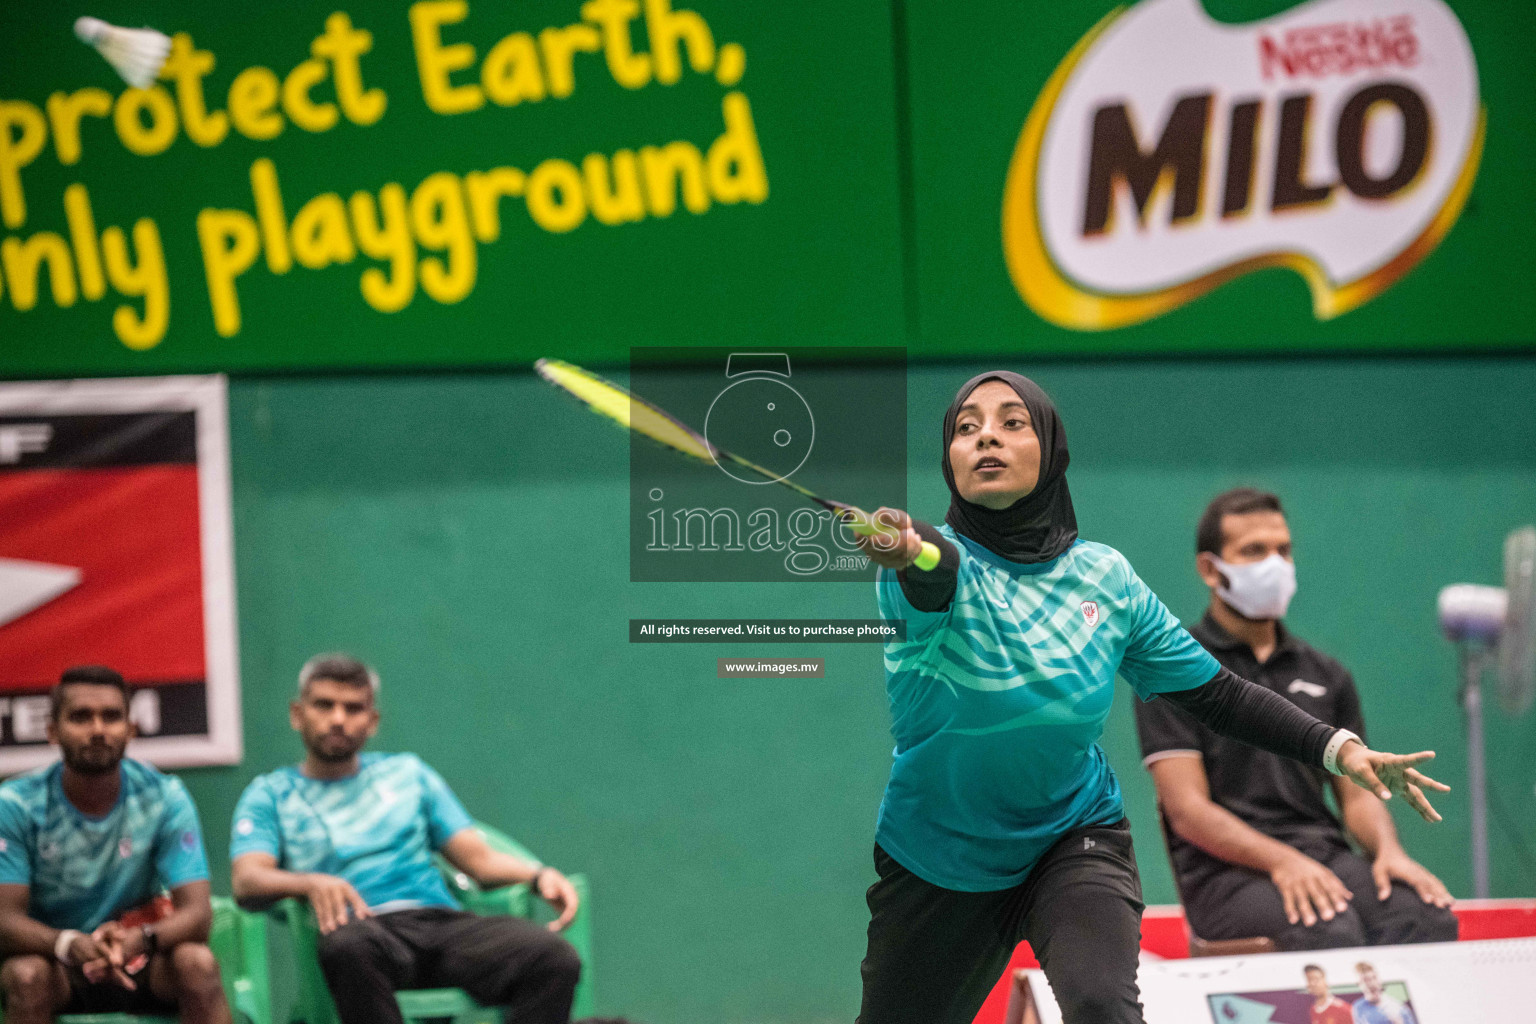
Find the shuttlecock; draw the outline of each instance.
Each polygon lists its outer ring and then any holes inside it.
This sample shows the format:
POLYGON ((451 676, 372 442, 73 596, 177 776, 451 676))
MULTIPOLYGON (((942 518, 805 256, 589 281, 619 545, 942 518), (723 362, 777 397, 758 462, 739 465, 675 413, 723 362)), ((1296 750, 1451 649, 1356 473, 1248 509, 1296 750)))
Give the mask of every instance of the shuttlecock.
POLYGON ((80 40, 96 49, 118 72, 129 85, 138 88, 146 88, 155 81, 169 52, 171 41, 165 34, 149 28, 137 29, 121 28, 92 17, 80 17, 74 24, 74 32, 80 40))

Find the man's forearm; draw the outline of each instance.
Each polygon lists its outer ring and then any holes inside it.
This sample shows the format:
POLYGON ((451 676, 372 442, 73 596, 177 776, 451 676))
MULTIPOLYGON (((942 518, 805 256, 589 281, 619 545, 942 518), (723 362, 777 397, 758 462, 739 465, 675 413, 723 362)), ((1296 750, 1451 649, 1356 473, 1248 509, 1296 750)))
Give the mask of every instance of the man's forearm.
POLYGON ((244 865, 233 872, 232 887, 234 897, 239 904, 247 909, 263 909, 273 903, 286 898, 308 898, 311 883, 309 875, 288 871, 275 867, 244 865))
POLYGON ((1346 784, 1334 787, 1339 798, 1345 827, 1366 853, 1374 858, 1384 852, 1390 852, 1401 848, 1393 821, 1384 804, 1369 793, 1350 784, 1345 780, 1339 780, 1346 784))
POLYGON ((1210 800, 1190 800, 1175 813, 1168 813, 1170 826, 1182 838, 1218 859, 1268 874, 1290 857, 1297 856, 1293 848, 1260 832, 1229 811, 1210 800))
POLYGON ((470 874, 481 888, 488 889, 529 882, 540 869, 538 865, 513 855, 496 851, 485 857, 470 874))
POLYGON ((187 942, 206 943, 211 929, 212 917, 211 908, 204 910, 189 907, 175 911, 153 925, 159 947, 168 950, 177 945, 187 942))
POLYGON ((452 865, 472 878, 481 888, 488 889, 531 881, 539 869, 539 865, 512 854, 492 849, 477 829, 466 827, 451 835, 441 848, 441 853, 452 865))
POLYGON ((0 914, 0 955, 11 956, 30 954, 42 955, 52 960, 54 956, 54 948, 61 930, 47 926, 21 913, 11 913, 0 914))

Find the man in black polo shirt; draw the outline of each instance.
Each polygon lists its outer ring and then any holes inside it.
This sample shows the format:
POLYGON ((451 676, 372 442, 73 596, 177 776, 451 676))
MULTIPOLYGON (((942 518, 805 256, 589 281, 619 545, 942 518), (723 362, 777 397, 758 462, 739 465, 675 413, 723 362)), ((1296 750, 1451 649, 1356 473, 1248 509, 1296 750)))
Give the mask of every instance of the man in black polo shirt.
MULTIPOLYGON (((1455 940, 1457 925, 1446 886, 1404 852, 1386 807, 1372 794, 1354 785, 1333 786, 1343 822, 1331 811, 1324 798, 1326 773, 1217 735, 1169 701, 1159 700, 1135 705, 1142 753, 1155 782, 1174 871, 1192 932, 1207 940, 1270 936, 1282 950, 1455 940), (1346 832, 1363 852, 1352 851, 1346 832)), ((1245 488, 1220 494, 1207 508, 1197 530, 1197 570, 1213 595, 1203 620, 1189 630, 1224 667, 1287 698, 1322 721, 1365 737, 1360 701, 1348 671, 1286 630, 1280 620, 1296 587, 1290 534, 1277 496, 1245 488)))

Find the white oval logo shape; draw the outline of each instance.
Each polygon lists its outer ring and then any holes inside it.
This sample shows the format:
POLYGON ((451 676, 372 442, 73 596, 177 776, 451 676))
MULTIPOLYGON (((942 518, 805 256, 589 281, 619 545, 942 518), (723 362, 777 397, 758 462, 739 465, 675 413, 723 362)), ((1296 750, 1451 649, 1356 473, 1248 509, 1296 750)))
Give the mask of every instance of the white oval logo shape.
POLYGON ((1093 601, 1084 601, 1081 605, 1081 610, 1086 623, 1091 627, 1096 625, 1099 618, 1099 607, 1097 603, 1093 601))
POLYGON ((1230 26, 1211 19, 1197 0, 1148 0, 1110 14, 1076 44, 1047 82, 1026 121, 1009 168, 1003 203, 1003 250, 1016 289, 1036 313, 1058 326, 1098 331, 1136 324, 1168 312, 1251 270, 1278 266, 1293 269, 1310 284, 1317 319, 1337 317, 1382 293, 1433 249, 1460 215, 1476 175, 1485 131, 1474 56, 1462 25, 1442 0, 1316 0, 1260 22, 1230 26))

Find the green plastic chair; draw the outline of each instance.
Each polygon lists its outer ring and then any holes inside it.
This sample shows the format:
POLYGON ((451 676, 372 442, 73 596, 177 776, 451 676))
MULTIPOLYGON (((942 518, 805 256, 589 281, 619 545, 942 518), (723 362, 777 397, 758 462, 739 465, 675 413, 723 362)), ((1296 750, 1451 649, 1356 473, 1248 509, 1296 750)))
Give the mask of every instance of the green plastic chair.
MULTIPOLYGON (((267 946, 267 921, 263 915, 243 912, 229 898, 214 896, 212 900, 214 917, 208 943, 219 962, 225 994, 238 1024, 272 1024, 267 946)), ((117 1013, 100 1014, 68 1014, 57 1017, 58 1024, 176 1024, 175 1018, 117 1013)), ((5 1020, 0 1010, 0 1024, 5 1020)))
MULTIPOLYGON (((273 911, 287 924, 298 973, 298 990, 292 1017, 292 1024, 341 1024, 319 964, 317 949, 319 934, 313 912, 306 902, 291 899, 278 902, 273 911)), ((538 920, 552 920, 548 907, 523 884, 482 891, 472 880, 439 857, 437 862, 451 891, 466 909, 481 915, 500 914, 538 920)), ((459 988, 401 990, 395 994, 406 1021, 446 1019, 456 1024, 502 1024, 500 1009, 482 1006, 459 988)), ((589 882, 583 874, 568 876, 580 899, 577 915, 561 934, 579 953, 583 966, 573 1002, 573 1018, 591 1016, 594 990, 591 951, 591 910, 589 882)), ((514 840, 490 826, 476 822, 491 848, 536 862, 540 859, 514 840)))
POLYGON ((221 974, 226 996, 237 1024, 243 1020, 251 1024, 274 1024, 271 999, 270 971, 268 957, 268 922, 265 914, 242 911, 231 898, 215 896, 213 900, 214 917, 208 944, 221 966, 221 974))

